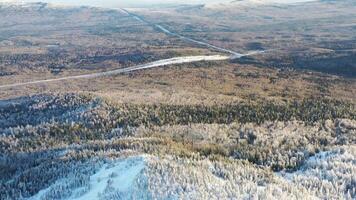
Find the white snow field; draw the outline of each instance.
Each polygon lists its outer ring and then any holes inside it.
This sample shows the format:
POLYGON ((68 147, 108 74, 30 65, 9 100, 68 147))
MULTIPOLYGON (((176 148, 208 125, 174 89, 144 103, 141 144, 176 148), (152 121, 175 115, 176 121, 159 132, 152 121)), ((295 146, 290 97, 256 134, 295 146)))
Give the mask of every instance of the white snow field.
POLYGON ((34 196, 27 200, 40 200, 51 199, 54 193, 58 193, 65 188, 70 195, 63 195, 63 199, 78 200, 114 199, 132 199, 132 195, 139 195, 139 192, 143 191, 142 189, 137 192, 136 183, 142 178, 141 173, 145 167, 145 158, 141 155, 136 157, 131 157, 108 164, 103 164, 98 168, 94 174, 89 177, 88 183, 84 186, 75 188, 76 187, 70 188, 72 180, 69 178, 59 180, 54 184, 48 188, 42 190, 34 196))
POLYGON ((351 200, 356 191, 356 145, 350 146, 339 147, 331 151, 319 153, 307 160, 300 170, 290 173, 275 173, 264 170, 248 163, 238 162, 224 162, 205 160, 197 161, 186 159, 179 159, 174 161, 169 158, 162 160, 150 160, 148 175, 148 183, 156 183, 150 187, 151 194, 157 194, 156 198, 161 199, 270 199, 346 199, 351 200))
POLYGON ((332 151, 322 152, 308 159, 307 161, 301 169, 292 173, 280 173, 281 177, 298 187, 304 188, 311 194, 323 199, 352 199, 351 194, 356 194, 356 146, 339 148, 332 151))
POLYGON ((96 169, 87 178, 79 177, 79 180, 88 180, 81 186, 75 185, 77 177, 69 177, 59 180, 48 188, 43 190, 28 200, 50 200, 57 194, 61 194, 59 199, 76 200, 119 200, 142 199, 156 199, 160 200, 173 199, 191 199, 195 200, 204 199, 325 199, 329 198, 336 199, 352 199, 352 195, 355 194, 356 175, 356 146, 341 147, 331 151, 320 153, 308 159, 300 169, 292 173, 282 172, 276 173, 256 166, 246 161, 218 160, 183 158, 168 156, 158 157, 146 155, 130 157, 105 164, 102 163, 92 167, 96 169))
POLYGON ((100 196, 110 196, 119 198, 122 197, 129 197, 129 194, 133 192, 134 182, 139 176, 140 172, 144 169, 145 165, 143 158, 130 158, 119 162, 112 165, 105 164, 97 173, 90 177, 90 188, 88 192, 81 196, 77 198, 71 198, 77 200, 99 199, 100 196))

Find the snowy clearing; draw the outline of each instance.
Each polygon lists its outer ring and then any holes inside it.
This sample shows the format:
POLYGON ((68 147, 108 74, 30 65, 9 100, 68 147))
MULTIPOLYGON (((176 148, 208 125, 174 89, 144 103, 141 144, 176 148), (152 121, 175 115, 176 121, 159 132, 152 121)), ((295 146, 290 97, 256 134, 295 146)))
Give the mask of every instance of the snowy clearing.
POLYGON ((143 158, 129 158, 119 162, 112 165, 107 164, 102 167, 97 173, 90 177, 90 188, 88 192, 81 196, 77 198, 72 199, 78 200, 99 199, 103 195, 108 195, 108 193, 123 193, 121 194, 130 193, 135 181, 138 177, 141 171, 144 169, 145 165, 143 158))
POLYGON ((117 161, 112 163, 102 165, 96 173, 90 176, 88 184, 82 187, 70 187, 71 180, 67 178, 68 179, 59 180, 53 185, 48 188, 44 189, 40 191, 34 196, 28 199, 31 200, 38 200, 49 199, 53 196, 52 192, 58 190, 58 188, 65 188, 70 190, 66 192, 71 195, 60 199, 80 200, 113 199, 129 199, 135 190, 135 182, 140 178, 140 174, 145 167, 145 158, 141 156, 137 157, 132 157, 122 160, 117 161))
POLYGON ((352 199, 352 197, 356 192, 356 146, 349 147, 341 148, 330 151, 318 153, 314 156, 309 158, 301 169, 292 173, 281 172, 276 174, 297 187, 302 187, 314 195, 319 197, 337 199, 343 198, 344 199, 352 199))

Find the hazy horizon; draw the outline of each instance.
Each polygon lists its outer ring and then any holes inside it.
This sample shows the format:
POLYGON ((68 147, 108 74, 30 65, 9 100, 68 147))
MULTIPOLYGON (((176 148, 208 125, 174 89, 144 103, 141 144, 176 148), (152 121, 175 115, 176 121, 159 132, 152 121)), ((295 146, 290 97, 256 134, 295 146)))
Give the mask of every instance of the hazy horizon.
MULTIPOLYGON (((80 0, 76 1, 62 0, 0 0, 0 2, 8 2, 23 3, 32 2, 44 2, 58 4, 62 5, 77 6, 94 6, 111 8, 116 7, 143 7, 159 5, 167 5, 188 4, 192 4, 213 3, 217 3, 230 2, 233 0, 192 0, 188 1, 184 0, 136 0, 132 1, 120 0, 105 0, 101 1, 95 0, 80 0)), ((252 2, 263 2, 284 3, 291 3, 311 1, 313 0, 261 0, 252 2)))
POLYGON ((57 4, 66 5, 72 5, 79 6, 83 5, 90 6, 111 7, 144 7, 152 5, 165 4, 163 5, 176 4, 196 4, 214 2, 226 2, 229 0, 225 1, 209 0, 190 0, 189 2, 182 0, 164 0, 166 1, 160 0, 140 0, 130 1, 118 0, 120 1, 114 0, 106 0, 102 1, 94 0, 80 0, 76 1, 62 0, 0 0, 0 2, 14 2, 18 3, 27 2, 44 2, 57 4))

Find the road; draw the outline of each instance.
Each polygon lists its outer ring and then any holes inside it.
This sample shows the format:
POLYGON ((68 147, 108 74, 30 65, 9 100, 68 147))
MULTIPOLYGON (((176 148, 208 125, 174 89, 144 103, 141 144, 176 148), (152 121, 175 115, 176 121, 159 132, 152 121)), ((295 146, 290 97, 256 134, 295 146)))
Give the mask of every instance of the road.
POLYGON ((210 56, 196 56, 176 57, 168 59, 159 60, 154 62, 149 63, 135 66, 108 71, 88 74, 71 76, 64 77, 51 79, 39 80, 27 82, 10 84, 4 85, 0 85, 0 89, 31 85, 47 83, 52 82, 69 80, 76 79, 86 79, 119 74, 129 72, 145 69, 176 64, 190 63, 194 62, 205 61, 213 61, 226 60, 238 58, 245 56, 261 53, 261 51, 251 52, 246 54, 242 54, 228 49, 223 48, 204 42, 189 38, 173 32, 167 29, 160 25, 152 23, 147 21, 143 18, 124 9, 118 9, 132 17, 140 22, 148 24, 156 28, 169 35, 174 36, 186 41, 197 44, 226 53, 230 54, 231 56, 214 55, 210 56))
POLYGON ((154 27, 168 35, 180 38, 181 39, 188 42, 193 43, 213 49, 218 50, 218 51, 231 54, 233 58, 240 58, 247 55, 239 53, 232 50, 227 49, 220 47, 201 41, 196 40, 179 34, 171 31, 164 27, 158 24, 153 23, 146 20, 140 16, 126 10, 127 9, 122 9, 120 8, 119 10, 124 13, 132 17, 138 21, 144 23, 145 23, 154 27))
POLYGON ((229 56, 216 55, 212 55, 210 56, 196 56, 176 57, 157 61, 141 65, 134 66, 103 72, 94 73, 81 75, 70 76, 58 78, 42 80, 31 81, 29 82, 17 83, 5 85, 0 85, 0 89, 7 88, 23 86, 38 84, 42 84, 44 83, 60 81, 76 79, 87 79, 114 75, 145 69, 153 68, 157 67, 170 65, 177 64, 190 63, 202 61, 215 61, 228 60, 232 58, 229 56))

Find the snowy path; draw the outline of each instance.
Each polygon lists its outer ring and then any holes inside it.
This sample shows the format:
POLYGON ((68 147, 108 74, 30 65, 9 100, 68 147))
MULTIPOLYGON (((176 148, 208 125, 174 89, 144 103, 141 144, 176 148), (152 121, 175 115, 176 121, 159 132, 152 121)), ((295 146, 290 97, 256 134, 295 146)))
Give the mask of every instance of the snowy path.
POLYGON ((78 79, 87 79, 100 77, 105 76, 115 75, 139 70, 152 68, 176 64, 190 63, 202 61, 212 61, 227 60, 232 58, 228 56, 215 55, 211 55, 213 56, 194 56, 178 57, 167 59, 160 60, 153 62, 141 65, 140 65, 124 68, 103 72, 88 74, 64 77, 51 79, 41 80, 27 82, 19 83, 4 85, 0 85, 0 89, 3 88, 7 88, 23 86, 39 84, 69 80, 78 79))
POLYGON ((132 195, 137 195, 137 185, 135 185, 136 181, 146 178, 140 175, 146 166, 145 156, 134 156, 136 157, 131 157, 108 164, 104 164, 98 171, 88 177, 89 181, 86 186, 76 187, 71 184, 76 177, 70 176, 66 178, 58 180, 47 188, 43 189, 33 196, 26 200, 33 200, 54 199, 58 190, 64 191, 62 195, 64 195, 57 199, 84 200, 116 199, 131 199, 132 195))
POLYGON ((129 196, 129 194, 133 192, 134 183, 145 166, 144 158, 129 158, 120 162, 113 166, 104 165, 97 173, 90 177, 90 188, 88 192, 81 196, 77 198, 70 198, 74 200, 102 199, 98 196, 103 195, 110 196, 114 197, 116 192, 117 193, 121 194, 117 196, 124 197, 125 195, 129 196), (111 187, 110 192, 108 191, 107 187, 111 187))

